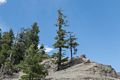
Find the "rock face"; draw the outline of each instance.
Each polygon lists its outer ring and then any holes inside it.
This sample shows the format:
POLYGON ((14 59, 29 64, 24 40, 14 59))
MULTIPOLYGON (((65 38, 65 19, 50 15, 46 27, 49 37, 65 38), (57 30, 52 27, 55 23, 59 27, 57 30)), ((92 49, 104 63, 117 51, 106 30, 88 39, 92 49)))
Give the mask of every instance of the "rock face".
POLYGON ((118 77, 117 73, 115 71, 111 66, 107 65, 100 64, 92 62, 90 63, 84 63, 78 64, 69 68, 59 71, 54 72, 54 71, 51 70, 49 73, 49 74, 46 78, 49 80, 120 80, 118 77))
POLYGON ((83 57, 78 58, 76 62, 78 63, 74 65, 65 69, 59 71, 55 71, 55 67, 52 67, 48 69, 49 75, 45 78, 48 80, 120 80, 119 76, 118 75, 114 69, 109 65, 105 65, 94 62, 92 62, 88 59, 86 57, 82 56, 83 57))

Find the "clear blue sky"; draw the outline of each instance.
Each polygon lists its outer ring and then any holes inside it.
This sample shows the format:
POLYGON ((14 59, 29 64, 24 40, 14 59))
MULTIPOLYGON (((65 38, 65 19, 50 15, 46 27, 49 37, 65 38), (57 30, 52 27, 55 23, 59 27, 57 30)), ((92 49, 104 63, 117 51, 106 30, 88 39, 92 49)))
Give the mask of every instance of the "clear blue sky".
POLYGON ((70 26, 67 29, 74 32, 78 38, 78 41, 80 45, 78 48, 78 55, 82 54, 86 54, 89 58, 95 61, 100 63, 112 65, 117 71, 120 71, 120 0, 9 0, 4 4, 2 4, 1 0, 0 1, 0 28, 1 26, 3 30, 8 30, 9 28, 13 28, 15 32, 21 31, 20 30, 20 28, 24 27, 28 27, 32 25, 33 22, 37 22, 39 23, 41 32, 40 33, 40 42, 50 47, 52 47, 53 41, 54 43, 55 32, 57 28, 53 25, 56 23, 57 13, 56 15, 57 9, 62 9, 67 17, 70 26))

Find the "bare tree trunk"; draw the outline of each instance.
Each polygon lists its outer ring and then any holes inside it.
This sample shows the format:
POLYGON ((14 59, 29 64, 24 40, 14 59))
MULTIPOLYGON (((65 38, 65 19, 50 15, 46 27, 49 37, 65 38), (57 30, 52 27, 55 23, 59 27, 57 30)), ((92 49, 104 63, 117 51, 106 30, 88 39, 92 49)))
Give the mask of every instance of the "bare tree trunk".
POLYGON ((59 50, 59 54, 58 65, 58 70, 60 70, 61 66, 61 60, 62 52, 62 48, 60 46, 59 50))
POLYGON ((71 55, 71 63, 73 63, 73 54, 72 47, 70 47, 71 55))

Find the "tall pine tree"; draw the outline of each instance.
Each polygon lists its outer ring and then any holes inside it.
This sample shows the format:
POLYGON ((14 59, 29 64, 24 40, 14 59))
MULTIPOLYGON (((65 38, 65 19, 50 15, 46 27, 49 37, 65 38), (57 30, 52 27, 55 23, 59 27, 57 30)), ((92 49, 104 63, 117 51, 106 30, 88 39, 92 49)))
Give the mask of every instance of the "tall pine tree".
POLYGON ((76 36, 71 33, 73 32, 68 32, 69 36, 68 43, 70 50, 71 58, 71 62, 73 62, 73 54, 76 54, 77 50, 77 46, 79 45, 77 41, 76 42, 77 38, 75 37, 76 36), (74 51, 74 52, 73 53, 73 51, 74 51))
POLYGON ((23 71, 26 75, 24 75, 22 76, 22 80, 40 80, 40 79, 45 77, 47 75, 47 71, 45 70, 44 66, 39 63, 44 59, 45 56, 43 56, 44 52, 45 54, 44 47, 40 49, 38 49, 39 39, 39 35, 38 37, 39 33, 39 25, 38 27, 37 23, 34 23, 32 26, 32 28, 26 32, 25 31, 25 35, 27 35, 26 37, 28 38, 24 40, 28 41, 24 43, 27 45, 26 47, 24 59, 21 64, 22 64, 21 67, 23 71))
POLYGON ((61 66, 61 62, 62 62, 61 58, 63 54, 62 51, 64 48, 68 48, 69 47, 65 44, 67 43, 66 36, 66 29, 65 31, 63 27, 66 26, 65 16, 63 14, 61 10, 58 10, 58 14, 57 25, 58 26, 57 35, 55 38, 56 41, 53 46, 59 50, 58 63, 58 70, 60 70, 61 66))

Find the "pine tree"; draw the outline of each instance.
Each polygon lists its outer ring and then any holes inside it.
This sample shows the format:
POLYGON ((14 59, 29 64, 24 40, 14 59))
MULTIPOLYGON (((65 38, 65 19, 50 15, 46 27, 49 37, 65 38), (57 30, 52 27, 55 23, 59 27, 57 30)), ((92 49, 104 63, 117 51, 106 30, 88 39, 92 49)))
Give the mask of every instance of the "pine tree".
POLYGON ((27 45, 25 43, 28 41, 26 40, 27 36, 25 39, 26 33, 25 35, 25 30, 23 28, 20 33, 18 33, 15 39, 13 47, 14 53, 14 64, 18 64, 22 61, 20 60, 23 60, 25 54, 26 48, 27 45))
POLYGON ((1 72, 9 75, 13 74, 12 73, 13 65, 12 67, 13 64, 11 58, 12 60, 12 46, 14 38, 14 35, 12 29, 8 32, 4 32, 1 38, 1 47, 0 56, 1 60, 0 63, 1 67, 4 67, 4 70, 1 70, 4 72, 1 72))
POLYGON ((14 34, 12 29, 9 30, 10 41, 9 46, 12 47, 14 40, 14 34))
POLYGON ((73 32, 68 32, 69 36, 68 43, 70 49, 71 57, 71 62, 73 62, 73 54, 76 54, 77 50, 77 46, 80 45, 76 42, 77 38, 71 33, 73 32), (74 53, 73 51, 74 49, 74 53))
POLYGON ((39 40, 38 32, 39 33, 40 32, 38 24, 36 22, 32 25, 31 34, 31 38, 32 42, 35 46, 36 50, 38 48, 39 40))
POLYGON ((21 65, 22 63, 21 67, 23 71, 26 75, 24 75, 20 78, 23 80, 39 80, 47 75, 47 73, 43 65, 40 65, 40 62, 45 58, 44 54, 45 56, 44 46, 41 46, 39 50, 38 48, 39 40, 39 35, 38 37, 39 31, 39 25, 38 27, 37 23, 34 23, 32 26, 32 28, 27 29, 22 33, 25 35, 22 35, 22 40, 24 41, 23 44, 25 44, 25 51, 24 60, 23 58, 21 65))
POLYGON ((45 49, 44 44, 42 44, 39 49, 40 52, 41 50, 40 54, 41 52, 43 56, 46 52, 45 53, 45 49))
POLYGON ((36 51, 39 51, 35 49, 35 45, 33 44, 28 48, 30 49, 27 49, 26 53, 28 54, 25 58, 22 64, 22 68, 23 72, 27 75, 23 75, 21 78, 21 80, 40 80, 40 79, 45 77, 47 74, 47 73, 44 68, 44 66, 39 64, 42 60, 42 59, 39 53, 36 51))
POLYGON ((61 10, 58 10, 58 17, 57 24, 58 28, 57 35, 55 38, 56 41, 53 46, 58 49, 59 49, 58 63, 58 69, 59 71, 61 66, 61 62, 62 52, 63 48, 67 48, 69 47, 65 44, 67 43, 66 36, 66 31, 62 28, 65 26, 66 26, 65 16, 63 14, 61 10))
POLYGON ((44 51, 46 50, 44 44, 42 44, 39 49, 38 49, 40 54, 43 59, 46 59, 50 57, 51 56, 47 55, 49 54, 44 51))
POLYGON ((15 40, 14 48, 15 56, 14 54, 15 60, 15 64, 19 64, 21 60, 23 60, 25 56, 27 56, 26 52, 25 54, 27 48, 28 49, 32 43, 33 44, 35 45, 35 49, 39 48, 38 47, 39 39, 38 32, 39 34, 39 25, 38 27, 37 23, 35 23, 30 27, 32 28, 28 28, 26 29, 22 28, 21 31, 17 36, 15 40))
POLYGON ((1 39, 1 54, 3 54, 7 59, 8 55, 9 57, 11 53, 10 52, 11 48, 12 50, 13 39, 14 41, 14 35, 12 29, 8 32, 4 32, 1 39))

